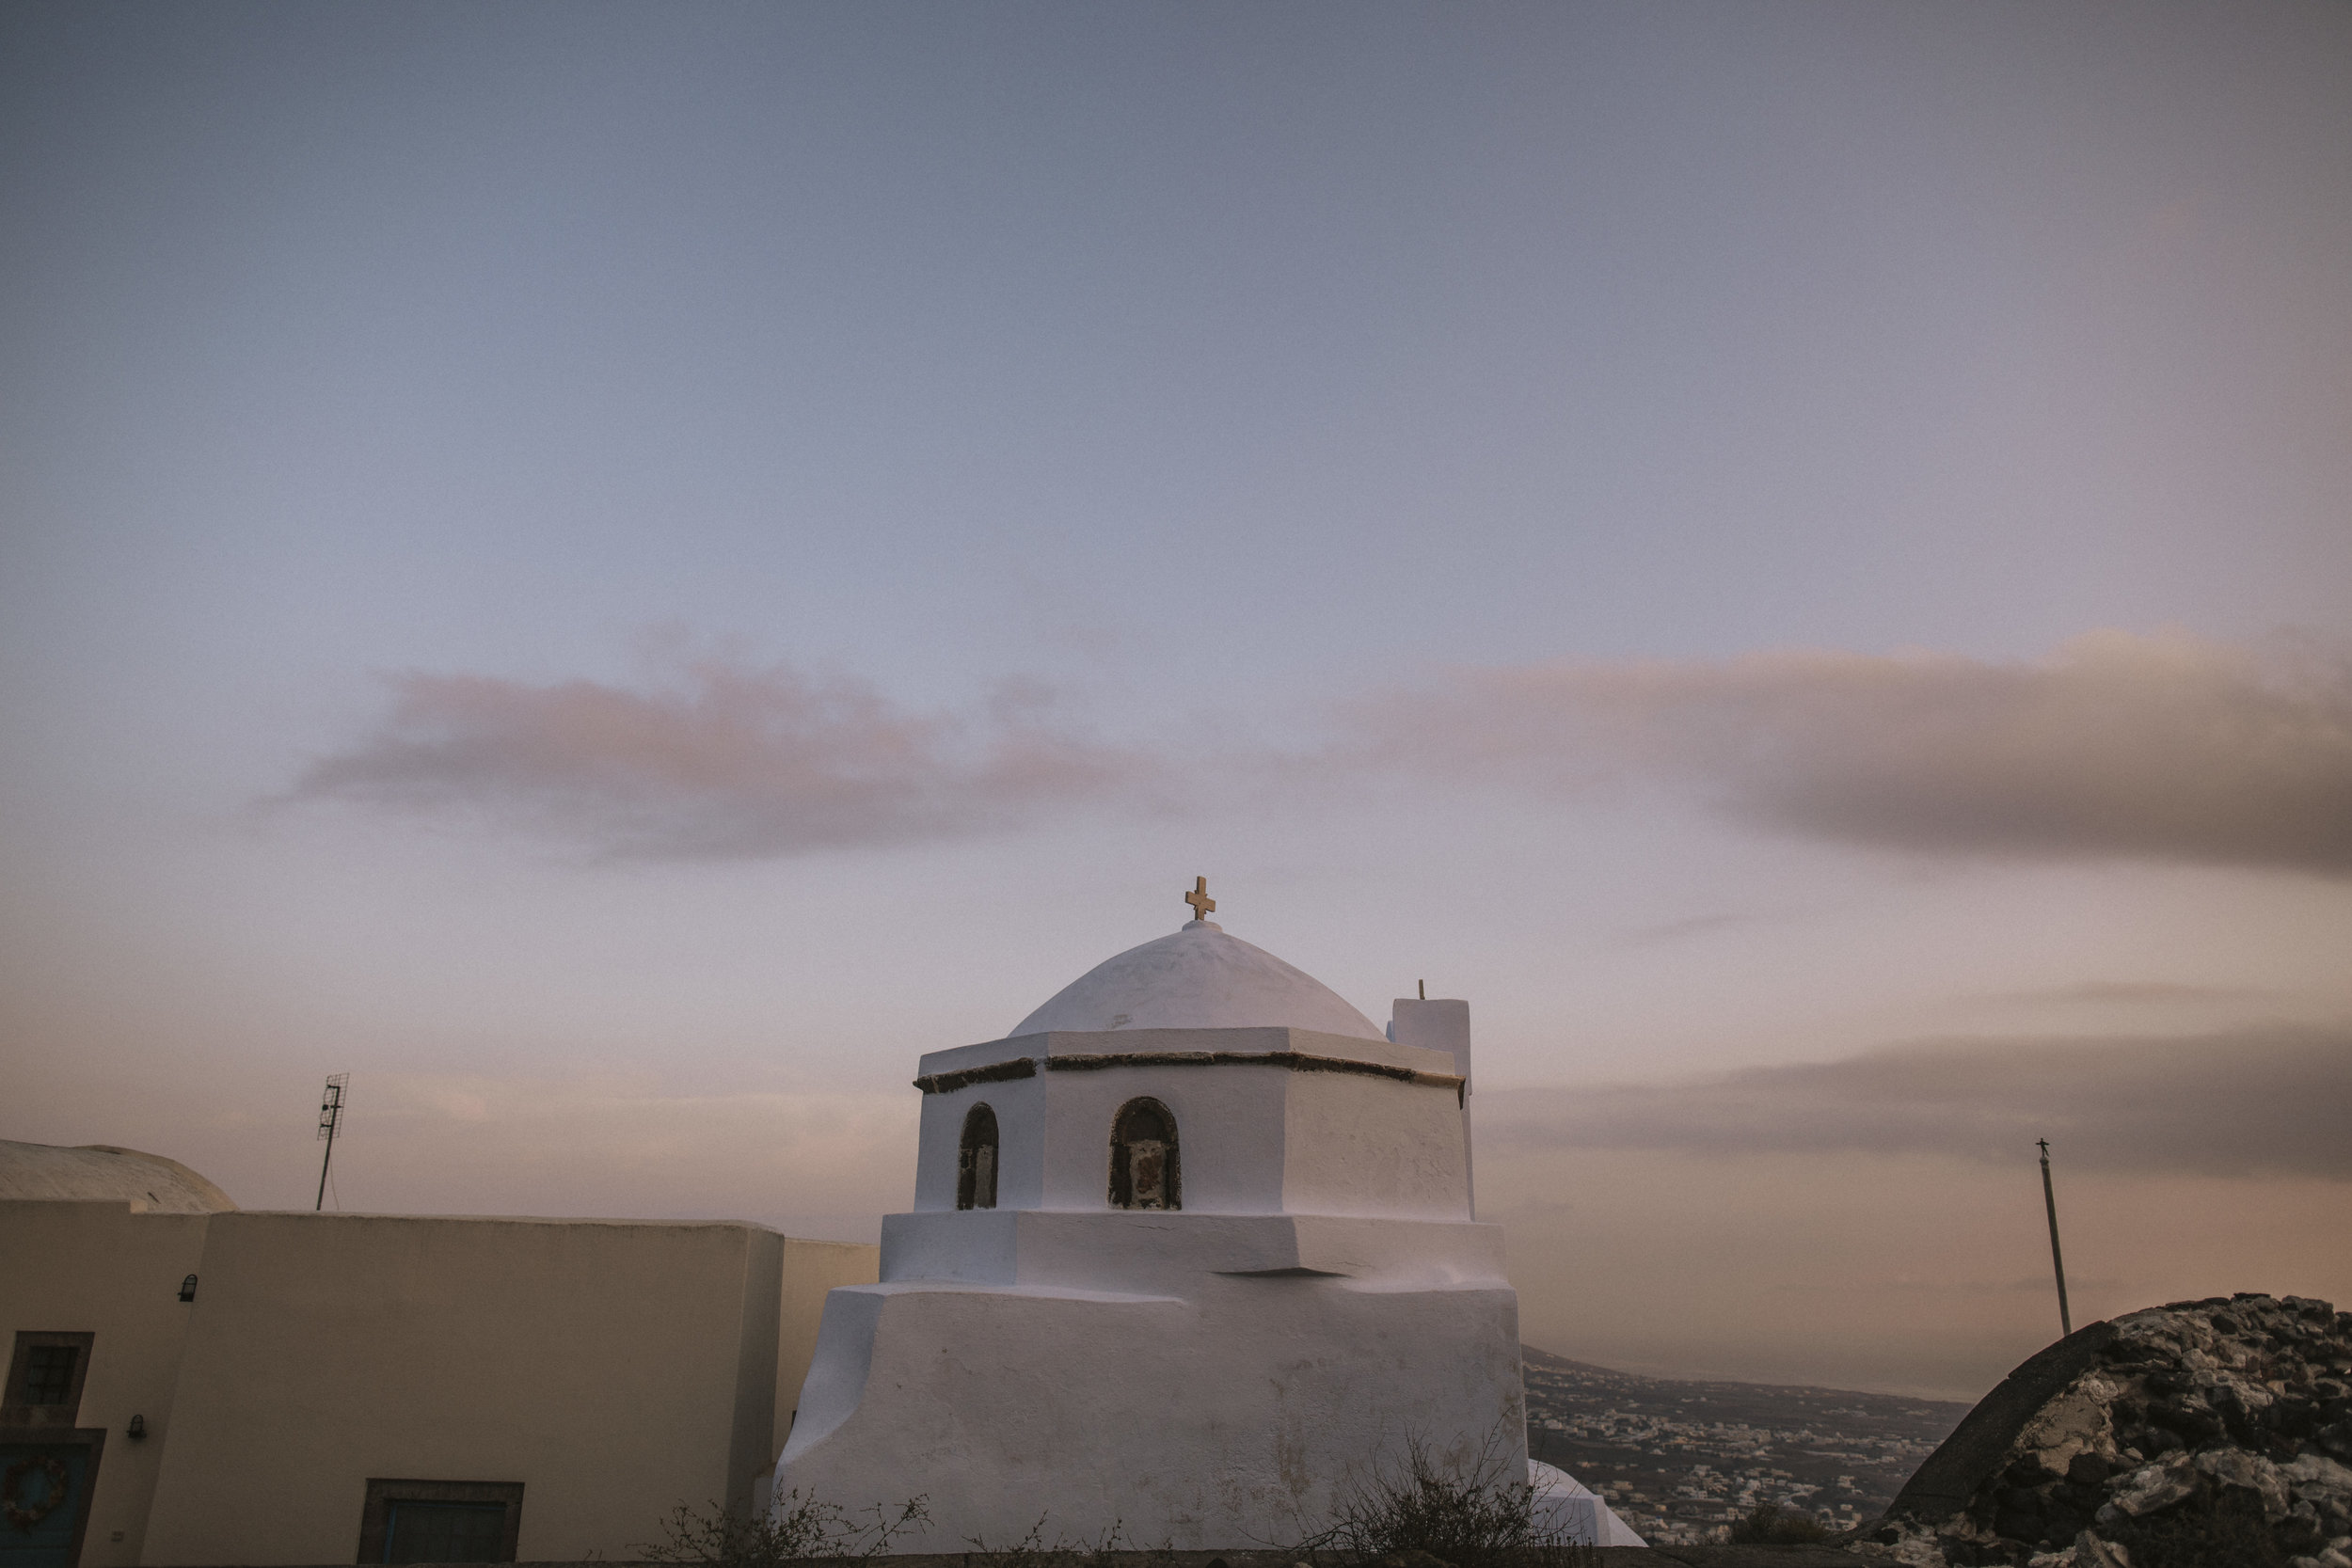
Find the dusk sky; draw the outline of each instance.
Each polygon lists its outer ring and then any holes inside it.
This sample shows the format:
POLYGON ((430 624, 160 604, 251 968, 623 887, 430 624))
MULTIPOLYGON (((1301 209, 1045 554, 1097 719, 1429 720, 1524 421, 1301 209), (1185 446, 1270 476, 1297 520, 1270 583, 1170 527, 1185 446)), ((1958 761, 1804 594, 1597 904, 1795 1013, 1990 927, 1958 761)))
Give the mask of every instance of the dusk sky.
POLYGON ((993 1038, 1095 961, 1176 927, 1202 874, 1224 924, 1381 1018, 1419 982, 1472 1005, 1482 1216, 1504 1224, 1529 1343, 1627 1370, 1976 1396, 2057 1332, 2033 1140, 2053 1141, 2077 1320, 2238 1289, 2352 1298, 2352 8, 2342 5, 96 5, 0 9, 0 1138, 134 1146, 187 1162, 251 1208, 310 1205, 319 1081, 352 1074, 332 1202, 351 1211, 733 1217, 856 1239, 911 1200, 918 1053, 993 1038))

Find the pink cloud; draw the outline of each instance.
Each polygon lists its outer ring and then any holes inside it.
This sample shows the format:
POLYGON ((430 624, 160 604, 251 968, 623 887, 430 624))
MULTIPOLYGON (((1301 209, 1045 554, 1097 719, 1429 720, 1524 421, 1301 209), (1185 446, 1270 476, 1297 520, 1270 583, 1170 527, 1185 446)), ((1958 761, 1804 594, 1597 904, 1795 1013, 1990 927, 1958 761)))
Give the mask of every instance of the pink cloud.
POLYGON ((395 677, 392 710, 358 746, 311 765, 293 791, 297 799, 351 800, 420 813, 472 813, 577 843, 602 856, 628 858, 765 857, 978 833, 1015 826, 1044 808, 1077 804, 1119 791, 1141 776, 1135 758, 1047 724, 1034 703, 1002 702, 981 721, 907 712, 855 679, 815 680, 783 665, 761 670, 711 660, 690 666, 676 689, 639 691, 582 679, 541 686, 486 676, 408 673, 395 677))
MULTIPOLYGON (((1992 661, 1932 654, 1766 653, 1716 661, 1568 662, 1460 671, 1424 687, 1370 694, 1337 715, 1337 739, 1318 752, 1236 748, 1216 757, 1220 772, 1268 782, 1262 807, 1343 779, 1388 777, 1447 789, 1497 788, 1565 801, 1605 779, 1683 787, 1737 819, 1813 838, 1939 854, 2160 859, 2352 873, 2352 667, 2310 657, 2295 665, 2186 637, 2108 632, 2088 634, 2038 661, 1992 661)), ((764 857, 1001 832, 1078 804, 1136 804, 1189 776, 1184 760, 1106 746, 1048 720, 1046 705, 1013 694, 975 718, 909 712, 864 683, 707 660, 670 689, 637 690, 584 680, 537 686, 483 675, 401 675, 390 713, 358 746, 311 766, 294 793, 421 812, 468 812, 536 829, 617 857, 764 857)))
POLYGON ((2049 1136, 2084 1170, 2236 1177, 2267 1174, 2352 1181, 2352 1144, 2343 1133, 2352 1111, 2352 1027, 2263 1026, 2198 1035, 2014 1037, 1919 1042, 1835 1061, 1752 1068, 1681 1084, 1597 1085, 1516 1091, 1484 1115, 1498 1145, 1670 1149, 1714 1154, 1867 1152, 1889 1154, 1931 1153, 2013 1164, 2031 1156, 2035 1138, 2049 1136))
POLYGON ((1460 672, 1433 688, 1382 694, 1351 712, 1349 750, 1363 762, 1417 776, 1565 795, 1610 777, 1676 778, 1737 817, 1806 836, 1943 853, 2142 857, 2352 872, 2352 668, 2313 658, 2294 665, 2183 636, 2141 637, 2109 630, 2077 638, 2040 662, 1997 662, 1931 654, 1770 653, 1711 662, 1562 663, 1460 672))

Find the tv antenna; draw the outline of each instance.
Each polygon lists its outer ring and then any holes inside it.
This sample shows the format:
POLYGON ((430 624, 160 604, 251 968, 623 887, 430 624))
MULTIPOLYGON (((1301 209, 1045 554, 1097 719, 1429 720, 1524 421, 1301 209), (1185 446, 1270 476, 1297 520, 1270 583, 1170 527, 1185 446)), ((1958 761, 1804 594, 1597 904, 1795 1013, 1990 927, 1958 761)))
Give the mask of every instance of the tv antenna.
POLYGON ((2037 1142, 2041 1151, 2040 1162, 2061 1321, 2062 1336, 2072 1336, 2071 1322, 2051 1176, 2048 1140, 2042 1139, 2037 1142))
POLYGON ((334 1140, 344 1106, 349 1073, 338 1073, 327 1077, 321 1105, 318 1125, 318 1137, 326 1144, 314 1212, 323 1211, 334 1140))

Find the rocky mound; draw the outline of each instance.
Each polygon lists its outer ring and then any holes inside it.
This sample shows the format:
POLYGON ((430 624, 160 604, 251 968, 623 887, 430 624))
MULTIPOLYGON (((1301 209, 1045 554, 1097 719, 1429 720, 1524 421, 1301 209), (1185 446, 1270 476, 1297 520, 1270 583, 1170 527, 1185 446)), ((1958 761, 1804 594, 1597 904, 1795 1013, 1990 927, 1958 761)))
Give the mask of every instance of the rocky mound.
POLYGON ((2317 1300, 2244 1294, 2149 1309, 2082 1329, 2026 1361, 1968 1416, 1854 1545, 1865 1554, 1924 1567, 1997 1564, 2054 1568, 2352 1568, 2352 1318, 2317 1300))

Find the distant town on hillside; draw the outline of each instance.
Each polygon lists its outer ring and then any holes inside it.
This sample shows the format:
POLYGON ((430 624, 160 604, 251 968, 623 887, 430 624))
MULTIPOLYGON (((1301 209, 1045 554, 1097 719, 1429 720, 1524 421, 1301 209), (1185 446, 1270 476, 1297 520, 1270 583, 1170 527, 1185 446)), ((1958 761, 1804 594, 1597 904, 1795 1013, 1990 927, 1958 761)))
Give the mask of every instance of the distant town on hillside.
POLYGON ((1764 1502, 1785 1503, 1842 1528, 1876 1515, 1971 1408, 1963 1404, 1814 1387, 1648 1378, 1585 1364, 1527 1347, 1524 1354, 1530 1456, 1553 1464, 1605 1497, 1619 1516, 1654 1544, 1700 1543, 1764 1502))

